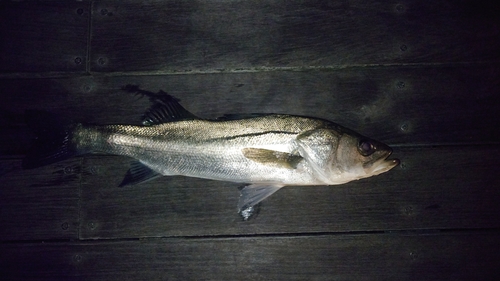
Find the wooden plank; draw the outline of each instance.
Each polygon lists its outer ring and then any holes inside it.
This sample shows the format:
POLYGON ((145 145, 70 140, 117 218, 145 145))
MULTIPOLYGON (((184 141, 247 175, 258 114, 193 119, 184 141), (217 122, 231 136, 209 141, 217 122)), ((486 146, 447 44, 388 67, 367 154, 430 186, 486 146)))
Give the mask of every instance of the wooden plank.
POLYGON ((158 71, 163 73, 199 71, 224 71, 281 67, 314 67, 374 64, 427 63, 485 61, 498 61, 500 45, 497 13, 500 6, 489 1, 418 1, 414 0, 394 1, 315 1, 234 1, 214 0, 201 2, 109 0, 95 3, 92 13, 92 43, 91 70, 97 72, 158 71))
POLYGON ((69 239, 76 239, 78 234, 79 216, 79 201, 80 159, 75 159, 34 170, 22 170, 20 160, 12 159, 13 160, 3 159, 0 163, 0 241, 15 240, 15 241, 26 240, 69 239))
POLYGON ((27 109, 39 109, 51 111, 74 121, 105 124, 114 123, 137 124, 141 115, 150 105, 148 100, 120 91, 121 87, 131 83, 140 85, 144 89, 153 91, 164 90, 181 99, 181 103, 192 112, 204 118, 214 118, 227 113, 247 113, 264 112, 284 113, 318 117, 334 121, 368 136, 396 146, 450 144, 488 144, 500 142, 500 131, 496 129, 500 113, 500 82, 497 78, 500 74, 500 65, 481 64, 456 67, 390 67, 352 68, 334 71, 288 72, 149 76, 93 77, 83 77, 68 79, 0 79, 0 93, 3 93, 0 120, 0 153, 4 155, 24 154, 33 136, 25 127, 22 114, 27 109))
POLYGON ((498 176, 500 169, 497 159, 500 152, 499 148, 481 147, 442 147, 433 149, 415 148, 396 149, 394 156, 402 159, 402 166, 386 174, 338 186, 286 187, 264 201, 256 218, 246 222, 238 216, 236 205, 240 194, 237 188, 241 184, 182 177, 164 177, 141 185, 117 188, 128 168, 129 159, 120 157, 87 157, 83 167, 96 173, 82 176, 81 226, 80 235, 81 239, 224 235, 286 233, 310 233, 393 230, 398 229, 456 229, 500 227, 499 211, 500 183, 498 176))
POLYGON ((87 52, 88 30, 90 14, 90 1, 1 1, 0 6, 0 39, 0 73, 13 76, 12 72, 23 73, 58 72, 77 72, 82 73, 86 71, 87 52))
POLYGON ((498 251, 500 244, 497 232, 469 234, 403 235, 346 235, 299 237, 260 237, 217 239, 160 239, 140 241, 30 244, 1 244, 0 261, 3 280, 228 280, 436 280, 495 280, 499 273, 500 255, 498 251))

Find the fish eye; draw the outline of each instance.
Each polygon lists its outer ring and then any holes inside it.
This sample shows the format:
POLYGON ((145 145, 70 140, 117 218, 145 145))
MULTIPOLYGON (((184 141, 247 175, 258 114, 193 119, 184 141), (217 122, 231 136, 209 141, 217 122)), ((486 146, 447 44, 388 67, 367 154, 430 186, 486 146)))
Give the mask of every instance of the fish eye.
POLYGON ((373 144, 370 142, 366 140, 363 140, 359 142, 358 149, 360 153, 364 156, 368 156, 374 153, 375 152, 375 148, 373 144))

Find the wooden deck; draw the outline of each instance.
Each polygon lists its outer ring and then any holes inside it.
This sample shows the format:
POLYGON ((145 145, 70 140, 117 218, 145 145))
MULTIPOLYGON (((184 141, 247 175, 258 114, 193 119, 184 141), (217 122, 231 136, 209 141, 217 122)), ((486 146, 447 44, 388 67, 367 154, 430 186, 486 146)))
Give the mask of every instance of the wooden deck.
POLYGON ((500 46, 500 5, 484 1, 411 1, 242 1, 139 1, 108 0, 102 1, 0 1, 0 280, 497 280, 500 275, 500 46), (285 113, 326 118, 390 145, 402 165, 383 175, 338 186, 286 187, 263 202, 256 217, 244 222, 236 212, 239 184, 182 177, 165 177, 137 186, 118 188, 131 160, 125 157, 97 155, 80 157, 32 170, 23 170, 20 163, 34 136, 23 121, 25 109, 43 109, 78 122, 137 124, 150 101, 119 90, 129 83, 151 91, 163 90, 178 98, 187 109, 201 117, 214 118, 227 113, 285 113))

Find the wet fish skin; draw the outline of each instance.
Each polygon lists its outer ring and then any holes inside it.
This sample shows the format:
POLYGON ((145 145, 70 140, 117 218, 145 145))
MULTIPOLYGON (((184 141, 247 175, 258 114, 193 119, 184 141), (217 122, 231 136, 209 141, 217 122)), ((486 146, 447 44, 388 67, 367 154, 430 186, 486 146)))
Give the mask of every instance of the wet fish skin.
POLYGON ((363 138, 343 131, 338 125, 317 119, 283 115, 269 115, 262 117, 229 121, 191 120, 172 122, 149 126, 135 126, 119 125, 80 127, 74 131, 72 140, 79 151, 87 151, 128 156, 137 159, 146 166, 163 175, 179 175, 237 182, 294 185, 334 185, 370 176, 370 163, 375 163, 374 159, 390 155, 390 148, 377 142, 378 152, 364 158, 358 151, 358 142, 363 138), (272 158, 265 162, 245 157, 245 149, 270 150, 303 158, 294 169, 272 158))
POLYGON ((48 128, 53 120, 40 121, 40 116, 35 116, 37 124, 48 127, 38 131, 52 134, 49 140, 40 137, 32 155, 27 156, 23 165, 27 168, 33 168, 85 153, 101 153, 128 156, 138 160, 127 173, 122 185, 139 183, 153 178, 159 175, 178 175, 244 183, 249 185, 243 189, 238 208, 240 212, 252 207, 284 186, 291 185, 335 185, 380 174, 393 168, 400 162, 396 159, 386 160, 392 152, 390 147, 380 142, 372 140, 332 122, 315 118, 279 114, 257 115, 244 118, 229 115, 219 120, 207 120, 198 118, 186 110, 172 97, 161 92, 149 96, 155 104, 146 112, 143 126, 121 125, 92 125, 72 124, 53 129, 48 128))

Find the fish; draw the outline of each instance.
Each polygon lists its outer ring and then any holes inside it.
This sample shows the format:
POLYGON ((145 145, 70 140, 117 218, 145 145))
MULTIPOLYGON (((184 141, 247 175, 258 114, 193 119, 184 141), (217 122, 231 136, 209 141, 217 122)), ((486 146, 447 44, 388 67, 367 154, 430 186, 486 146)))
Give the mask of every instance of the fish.
POLYGON ((134 185, 152 180, 158 177, 179 175, 213 180, 243 183, 237 207, 238 211, 246 220, 252 214, 255 206, 285 186, 337 185, 382 174, 392 169, 399 164, 399 159, 388 159, 393 150, 384 143, 371 139, 335 123, 318 118, 281 114, 227 114, 216 119, 206 119, 198 117, 184 108, 176 98, 162 91, 155 93, 142 90, 136 85, 126 85, 123 90, 149 97, 153 105, 143 114, 142 125, 96 125, 77 123, 67 123, 46 112, 36 111, 26 112, 26 120, 38 136, 32 148, 23 161, 23 168, 31 169, 61 161, 75 156, 93 153, 127 156, 134 159, 120 186, 134 185))

